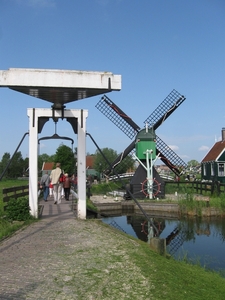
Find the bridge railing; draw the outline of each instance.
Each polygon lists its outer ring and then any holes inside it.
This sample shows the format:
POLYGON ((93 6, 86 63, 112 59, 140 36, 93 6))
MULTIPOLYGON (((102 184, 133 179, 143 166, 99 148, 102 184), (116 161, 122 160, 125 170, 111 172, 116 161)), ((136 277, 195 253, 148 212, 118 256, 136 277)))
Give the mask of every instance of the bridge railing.
POLYGON ((22 186, 18 186, 7 188, 5 188, 2 190, 3 194, 3 203, 5 203, 4 207, 4 211, 6 209, 7 203, 10 199, 15 199, 15 200, 19 198, 20 197, 28 196, 29 194, 29 185, 26 185, 22 186))
POLYGON ((189 188, 193 190, 197 193, 203 195, 201 194, 207 193, 212 195, 213 194, 217 194, 218 196, 222 194, 225 194, 225 183, 221 183, 218 181, 210 182, 212 181, 201 181, 195 180, 197 181, 165 181, 165 187, 166 189, 166 185, 171 185, 176 186, 179 190, 179 187, 184 186, 189 189, 189 188))
MULTIPOLYGON (((134 174, 134 172, 127 172, 129 173, 118 174, 120 178, 124 178, 122 179, 126 178, 129 178, 133 176, 134 174)), ((118 178, 117 175, 115 175, 108 177, 109 182, 110 181, 119 179, 118 178)))

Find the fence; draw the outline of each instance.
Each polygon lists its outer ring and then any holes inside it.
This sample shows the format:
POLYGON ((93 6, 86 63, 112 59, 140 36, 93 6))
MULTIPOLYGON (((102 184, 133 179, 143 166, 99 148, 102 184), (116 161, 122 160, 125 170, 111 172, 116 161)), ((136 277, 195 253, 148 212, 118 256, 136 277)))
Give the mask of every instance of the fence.
MULTIPOLYGON (((4 203, 9 201, 11 199, 16 199, 20 197, 28 196, 29 194, 29 185, 25 185, 23 186, 19 186, 15 187, 5 188, 3 190, 3 201, 4 203)), ((6 206, 6 204, 4 207, 5 210, 6 206)))
POLYGON ((196 193, 201 194, 206 193, 215 194, 219 197, 222 193, 225 194, 225 184, 218 181, 210 182, 192 181, 186 181, 182 182, 178 181, 178 182, 165 181, 165 188, 167 184, 168 185, 172 185, 177 187, 178 189, 180 186, 184 187, 184 186, 189 189, 195 190, 196 193))

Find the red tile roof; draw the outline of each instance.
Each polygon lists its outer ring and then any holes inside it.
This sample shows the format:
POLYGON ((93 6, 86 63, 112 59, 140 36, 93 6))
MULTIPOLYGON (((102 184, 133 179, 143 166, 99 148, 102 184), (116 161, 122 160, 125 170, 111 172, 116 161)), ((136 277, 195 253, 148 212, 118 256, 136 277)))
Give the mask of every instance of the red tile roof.
MULTIPOLYGON (((90 168, 88 169, 93 169, 94 162, 95 158, 95 156, 91 155, 90 156, 86 156, 86 167, 90 168)), ((42 171, 48 171, 53 169, 55 164, 52 162, 44 162, 42 167, 42 171)))
POLYGON ((214 144, 214 145, 211 149, 206 155, 203 159, 202 162, 216 161, 219 157, 225 150, 225 140, 221 141, 220 141, 214 144))
POLYGON ((42 167, 42 171, 48 171, 53 169, 54 167, 54 163, 52 162, 44 162, 42 167))
POLYGON ((86 156, 86 168, 93 169, 94 162, 95 158, 95 156, 91 155, 90 156, 86 156))

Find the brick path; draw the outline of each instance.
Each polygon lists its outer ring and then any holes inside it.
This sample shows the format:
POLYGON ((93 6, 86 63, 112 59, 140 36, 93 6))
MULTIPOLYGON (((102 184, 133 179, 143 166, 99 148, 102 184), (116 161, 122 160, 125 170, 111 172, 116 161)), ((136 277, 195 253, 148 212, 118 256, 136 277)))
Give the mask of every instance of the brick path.
POLYGON ((100 300, 151 299, 152 282, 150 278, 145 278, 142 271, 133 261, 133 257, 140 255, 140 247, 134 240, 96 220, 82 220, 76 219, 70 208, 71 203, 64 200, 58 205, 53 204, 51 197, 48 202, 44 204, 43 215, 41 219, 0 243, 0 300, 71 300, 75 299, 82 300, 100 300))
POLYGON ((62 200, 62 204, 54 205, 53 198, 48 197, 48 202, 40 201, 40 204, 44 204, 41 220, 16 233, 16 234, 0 243, 0 276, 1 280, 0 287, 0 299, 10 300, 15 299, 76 299, 69 295, 66 298, 57 296, 57 289, 53 293, 54 283, 54 277, 57 269, 65 267, 59 259, 55 260, 54 258, 65 246, 68 241, 70 235, 74 235, 70 228, 76 229, 75 225, 77 221, 71 209, 71 201, 62 200))

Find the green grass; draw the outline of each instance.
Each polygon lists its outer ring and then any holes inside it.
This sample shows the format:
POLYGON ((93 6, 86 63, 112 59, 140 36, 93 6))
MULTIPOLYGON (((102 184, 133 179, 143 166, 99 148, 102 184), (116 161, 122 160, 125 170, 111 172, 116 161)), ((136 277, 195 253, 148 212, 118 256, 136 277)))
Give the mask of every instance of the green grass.
POLYGON ((108 182, 110 183, 105 183, 95 184, 97 185, 93 184, 92 183, 91 190, 92 194, 98 195, 100 194, 104 194, 102 195, 109 193, 107 192, 112 192, 112 191, 121 189, 122 188, 122 184, 119 182, 108 182))
POLYGON ((201 216, 202 210, 203 209, 207 207, 215 208, 220 210, 221 214, 225 214, 225 196, 223 195, 219 197, 217 197, 213 196, 209 198, 209 203, 206 202, 208 201, 198 201, 194 200, 194 195, 192 194, 186 194, 184 198, 180 199, 178 202, 180 209, 181 213, 183 212, 188 213, 186 212, 191 212, 196 211, 199 216, 201 216))
POLYGON ((133 254, 132 258, 142 270, 143 274, 151 279, 154 287, 152 290, 153 299, 192 299, 224 299, 225 285, 225 279, 221 277, 218 273, 206 270, 198 265, 194 265, 184 261, 176 261, 172 258, 168 258, 161 256, 154 252, 150 252, 146 244, 141 244, 141 248, 138 253, 133 254))
POLYGON ((87 209, 91 209, 89 210, 96 211, 97 213, 98 210, 96 206, 95 207, 94 203, 89 199, 86 200, 86 205, 87 209))
MULTIPOLYGON (((107 265, 115 266, 114 268, 110 268, 106 278, 110 279, 111 284, 111 289, 107 287, 101 287, 102 292, 104 289, 104 295, 103 299, 141 299, 172 300, 176 299, 183 300, 209 300, 214 299, 219 300, 224 299, 225 287, 225 279, 218 273, 204 269, 198 265, 193 265, 186 260, 178 261, 169 256, 161 256, 150 249, 148 244, 132 237, 126 238, 128 236, 121 232, 117 236, 118 243, 116 243, 110 254, 110 258, 104 257, 107 261, 107 265), (125 297, 119 295, 125 284, 129 286, 125 297), (117 265, 122 265, 120 273, 116 268, 117 265), (118 290, 113 290, 113 285, 116 281, 116 287, 118 290), (117 253, 121 253, 120 257, 117 253), (117 283, 120 282, 121 286, 117 283)), ((101 254, 100 252, 94 260, 91 254, 93 268, 98 265, 103 263, 97 260, 101 254)), ((86 277, 86 280, 93 280, 93 273, 89 272, 86 277)), ((102 285, 95 280, 96 290, 102 285)), ((112 238, 117 230, 112 228, 111 233, 112 238)))
POLYGON ((210 198, 210 207, 214 207, 220 209, 222 213, 223 211, 225 214, 225 195, 221 195, 220 197, 214 196, 210 198))
MULTIPOLYGON (((206 270, 198 265, 191 264, 185 260, 177 261, 170 257, 161 256, 150 250, 148 244, 119 232, 115 229, 111 229, 109 237, 116 235, 117 241, 127 240, 121 245, 116 245, 117 249, 112 249, 110 253, 111 266, 117 265, 126 259, 128 265, 124 269, 129 268, 129 263, 132 262, 132 266, 126 274, 128 282, 141 288, 143 285, 143 290, 147 291, 146 285, 149 284, 150 288, 145 296, 139 297, 138 294, 136 299, 159 299, 172 300, 176 299, 183 300, 212 300, 210 299, 219 300, 224 299, 225 287, 225 279, 221 277, 218 273, 206 270), (122 253, 119 257, 119 253, 122 253), (133 267, 135 264, 135 270, 133 267)), ((87 280, 93 280, 93 277, 96 278, 96 285, 94 289, 98 289, 98 282, 101 288, 102 282, 106 278, 110 279, 110 283, 104 286, 102 290, 105 299, 120 299, 120 291, 113 290, 113 283, 118 279, 122 288, 125 278, 119 278, 120 274, 124 274, 121 269, 119 273, 111 267, 109 270, 109 260, 99 260, 99 252, 96 256, 97 263, 95 266, 93 256, 90 260, 95 268, 101 263, 105 262, 105 267, 110 273, 105 274, 101 280, 97 277, 105 272, 98 272, 94 269, 87 271, 87 280), (112 296, 117 293, 117 298, 112 296)), ((8 236, 20 228, 30 223, 25 222, 17 222, 11 223, 9 229, 7 221, 3 218, 0 218, 0 240, 2 235, 8 236)), ((1 189, 4 187, 16 186, 20 183, 24 186, 24 182, 13 181, 11 184, 2 182, 0 184, 1 189)), ((224 208, 224 198, 213 198, 211 202, 224 208)), ((192 199, 187 199, 191 208, 194 205, 192 199)), ((84 252, 95 251, 95 247, 90 247, 84 252)), ((99 222, 99 226, 109 226, 99 222)), ((132 299, 125 296, 125 299, 132 299)), ((85 222, 94 222, 86 220, 85 222)), ((1 211, 0 217, 3 216, 1 211)), ((130 289, 127 294, 132 291, 130 289)))
POLYGON ((3 195, 2 191, 4 188, 8 188, 16 186, 21 186, 29 184, 28 180, 20 180, 15 179, 11 180, 4 180, 0 181, 0 211, 3 211, 3 195))
POLYGON ((13 234, 20 229, 25 227, 37 221, 38 220, 35 220, 19 221, 10 222, 7 220, 3 218, 2 219, 0 214, 0 242, 3 238, 4 239, 11 236, 13 234))
POLYGON ((3 208, 4 206, 3 199, 3 195, 2 190, 5 188, 7 188, 15 186, 21 186, 29 184, 27 180, 2 180, 4 181, 0 181, 0 240, 2 239, 10 236, 18 230, 36 221, 37 220, 31 220, 18 222, 18 221, 11 222, 5 218, 5 213, 3 208))

